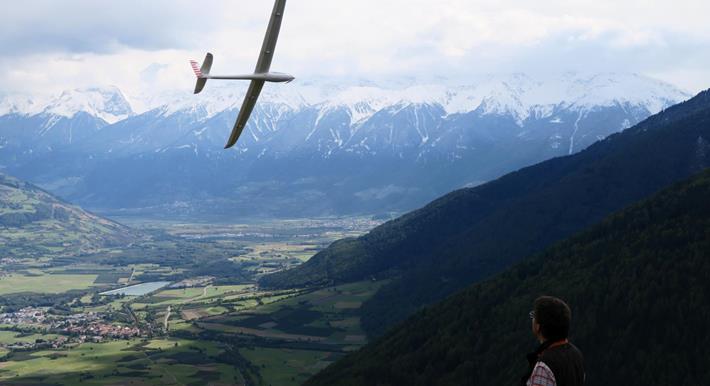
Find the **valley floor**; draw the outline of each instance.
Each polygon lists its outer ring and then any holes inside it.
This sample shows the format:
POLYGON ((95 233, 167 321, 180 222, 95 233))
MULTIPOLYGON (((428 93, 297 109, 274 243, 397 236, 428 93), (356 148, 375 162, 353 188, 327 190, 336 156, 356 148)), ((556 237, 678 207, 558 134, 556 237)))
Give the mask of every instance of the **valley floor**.
POLYGON ((261 291, 254 280, 264 274, 298 265, 337 238, 360 235, 378 223, 367 218, 334 219, 273 221, 242 225, 166 223, 142 222, 137 225, 151 236, 138 245, 109 249, 94 254, 79 256, 64 255, 35 258, 0 257, 0 383, 12 385, 52 384, 61 385, 85 384, 90 385, 297 385, 347 352, 366 344, 366 338, 360 326, 359 308, 384 282, 370 281, 328 288, 281 291, 261 291), (155 291, 137 296, 101 296, 105 291, 135 284, 163 281, 171 283, 155 291))

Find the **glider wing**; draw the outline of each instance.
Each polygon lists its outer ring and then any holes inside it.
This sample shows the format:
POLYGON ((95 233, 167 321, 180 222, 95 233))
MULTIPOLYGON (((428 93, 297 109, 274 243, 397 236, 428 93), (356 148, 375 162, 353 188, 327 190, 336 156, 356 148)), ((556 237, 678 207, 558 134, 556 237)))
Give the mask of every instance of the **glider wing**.
POLYGON ((225 150, 235 145, 245 127, 254 108, 265 82, 264 80, 252 80, 239 113, 238 117, 227 144, 226 143, 225 150))
POLYGON ((276 0, 269 24, 260 54, 255 71, 257 73, 265 73, 269 72, 271 65, 282 22, 286 1, 287 0, 276 0))

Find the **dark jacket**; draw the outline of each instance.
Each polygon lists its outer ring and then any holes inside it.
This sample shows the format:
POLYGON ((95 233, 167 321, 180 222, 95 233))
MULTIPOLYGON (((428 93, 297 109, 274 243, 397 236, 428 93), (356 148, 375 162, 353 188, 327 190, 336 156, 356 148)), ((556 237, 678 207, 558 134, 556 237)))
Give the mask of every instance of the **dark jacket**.
POLYGON ((583 386, 585 382, 584 360, 581 351, 575 346, 568 342, 561 345, 554 345, 554 347, 549 347, 554 344, 551 342, 545 342, 534 352, 527 356, 530 367, 526 376, 521 379, 521 385, 525 385, 531 374, 536 364, 540 361, 546 364, 554 374, 557 386, 583 386))

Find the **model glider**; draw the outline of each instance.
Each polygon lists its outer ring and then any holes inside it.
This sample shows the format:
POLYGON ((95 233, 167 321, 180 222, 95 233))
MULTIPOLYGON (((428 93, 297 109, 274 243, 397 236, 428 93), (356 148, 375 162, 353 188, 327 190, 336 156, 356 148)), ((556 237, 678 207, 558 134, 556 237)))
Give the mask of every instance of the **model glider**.
POLYGON ((252 80, 229 139, 225 147, 227 149, 235 145, 245 127, 254 108, 265 82, 290 82, 295 78, 287 74, 270 72, 271 65, 282 21, 286 0, 276 0, 254 74, 227 76, 210 75, 213 59, 213 55, 208 52, 201 68, 196 61, 190 61, 198 81, 194 93, 199 94, 205 86, 208 79, 229 80, 252 80))

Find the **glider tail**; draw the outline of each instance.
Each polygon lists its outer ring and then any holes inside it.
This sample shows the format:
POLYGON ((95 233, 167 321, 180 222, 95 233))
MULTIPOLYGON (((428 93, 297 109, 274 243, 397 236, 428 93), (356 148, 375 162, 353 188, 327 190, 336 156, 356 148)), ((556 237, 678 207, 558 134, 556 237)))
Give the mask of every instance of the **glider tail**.
POLYGON ((213 60, 213 56, 211 53, 207 53, 207 54, 201 68, 198 68, 198 63, 195 61, 190 61, 194 72, 197 78, 197 81, 194 93, 197 94, 201 92, 205 86, 210 72, 213 60))

